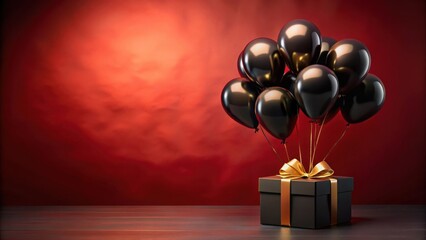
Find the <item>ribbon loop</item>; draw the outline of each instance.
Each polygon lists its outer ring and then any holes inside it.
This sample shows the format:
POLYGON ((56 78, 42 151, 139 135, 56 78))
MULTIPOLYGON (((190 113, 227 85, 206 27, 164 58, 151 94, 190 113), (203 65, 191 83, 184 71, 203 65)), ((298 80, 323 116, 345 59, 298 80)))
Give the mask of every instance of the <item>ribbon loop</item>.
POLYGON ((309 177, 314 178, 326 178, 333 175, 334 174, 334 170, 332 170, 330 166, 324 161, 322 161, 315 165, 315 166, 311 171, 309 174, 309 177))
POLYGON ((309 178, 326 178, 333 175, 334 174, 334 170, 332 170, 330 166, 324 161, 320 162, 308 173, 304 168, 300 161, 296 159, 292 159, 292 160, 288 162, 283 165, 279 172, 279 176, 286 179, 309 178))

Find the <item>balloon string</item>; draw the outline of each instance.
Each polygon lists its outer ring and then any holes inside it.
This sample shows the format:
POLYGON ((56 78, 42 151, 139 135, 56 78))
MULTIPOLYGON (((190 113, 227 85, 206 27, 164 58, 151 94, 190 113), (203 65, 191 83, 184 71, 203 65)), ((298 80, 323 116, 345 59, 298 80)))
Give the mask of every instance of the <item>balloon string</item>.
POLYGON ((321 124, 318 134, 315 145, 313 156, 313 162, 315 157, 317 147, 318 145, 321 134, 325 121, 325 119, 326 119, 329 112, 328 110, 324 117, 321 124))
POLYGON ((312 165, 311 165, 313 168, 314 158, 314 154, 313 154, 316 150, 316 146, 315 142, 317 138, 318 134, 318 131, 316 122, 313 122, 314 129, 313 132, 313 140, 314 142, 312 148, 313 146, 312 159, 312 165))
POLYGON ((288 162, 290 161, 290 159, 287 147, 287 143, 283 143, 284 148, 286 153, 288 162))
POLYGON ((312 141, 312 122, 310 122, 310 138, 309 153, 309 172, 311 171, 312 167, 312 144, 313 146, 312 141))
MULTIPOLYGON (((314 121, 314 130, 313 135, 314 133, 313 138, 314 139, 318 138, 317 137, 318 132, 317 129, 317 125, 314 121)), ((317 145, 312 146, 314 147, 314 151, 316 147, 316 146, 317 145)))
POLYGON ((301 164, 303 165, 302 155, 301 148, 299 133, 299 117, 296 124, 297 135, 298 143, 299 156, 301 164))
POLYGON ((344 130, 339 138, 330 149, 328 152, 322 160, 323 161, 325 161, 329 155, 332 151, 342 139, 345 135, 350 125, 349 123, 347 124, 346 125, 346 126, 344 130))
POLYGON ((278 160, 281 161, 282 161, 281 157, 279 155, 276 150, 273 146, 272 144, 266 135, 262 127, 260 126, 259 126, 262 133, 268 143, 273 151, 277 157, 278 160))

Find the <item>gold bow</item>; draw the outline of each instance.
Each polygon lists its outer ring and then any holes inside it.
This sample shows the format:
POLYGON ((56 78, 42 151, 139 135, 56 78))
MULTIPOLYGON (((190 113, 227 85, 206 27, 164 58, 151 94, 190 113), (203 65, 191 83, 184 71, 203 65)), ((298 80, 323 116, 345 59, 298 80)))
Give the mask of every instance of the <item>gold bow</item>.
MULTIPOLYGON (((334 170, 324 161, 317 163, 308 174, 302 165, 297 159, 293 159, 283 165, 279 172, 279 176, 282 178, 281 181, 281 225, 290 226, 290 216, 291 208, 290 197, 291 193, 290 188, 290 184, 291 180, 302 178, 328 178, 334 174, 334 170)), ((330 202, 331 208, 331 224, 333 225, 337 224, 337 179, 329 178, 331 186, 330 194, 331 196, 330 202)))
POLYGON ((280 170, 279 173, 282 178, 290 179, 307 178, 326 178, 333 175, 334 174, 334 170, 332 170, 330 166, 324 161, 320 162, 317 164, 315 166, 309 173, 306 172, 303 166, 300 162, 300 161, 296 159, 292 159, 292 160, 284 164, 280 170))

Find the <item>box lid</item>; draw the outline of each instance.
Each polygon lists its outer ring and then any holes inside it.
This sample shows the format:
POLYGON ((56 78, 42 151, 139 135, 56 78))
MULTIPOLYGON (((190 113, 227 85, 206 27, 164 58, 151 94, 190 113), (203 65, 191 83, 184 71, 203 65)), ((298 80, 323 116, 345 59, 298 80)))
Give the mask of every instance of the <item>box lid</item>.
MULTIPOLYGON (((330 181, 327 179, 300 179, 296 179, 291 181, 291 195, 307 195, 311 196, 320 195, 330 194, 330 181)), ((259 178, 259 192, 270 193, 281 193, 281 177, 277 176, 271 176, 267 177, 263 177, 259 178)), ((338 192, 349 192, 353 191, 353 177, 332 176, 332 178, 337 179, 338 183, 338 192)))

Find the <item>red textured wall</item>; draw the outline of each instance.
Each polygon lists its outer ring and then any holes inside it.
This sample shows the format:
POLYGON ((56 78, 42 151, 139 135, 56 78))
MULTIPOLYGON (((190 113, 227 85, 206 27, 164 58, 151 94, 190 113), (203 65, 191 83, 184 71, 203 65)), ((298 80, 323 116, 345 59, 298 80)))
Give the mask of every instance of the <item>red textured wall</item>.
MULTIPOLYGON (((353 126, 328 160, 337 175, 353 176, 355 180, 354 203, 425 203, 425 145, 425 1, 166 1, 71 1, 10 1, 5 6, 2 51, 1 192, 2 202, 7 205, 32 204, 258 204, 257 177, 276 174, 282 163, 276 160, 262 135, 235 123, 224 112, 220 103, 220 92, 227 81, 237 76, 236 59, 242 49, 251 39, 262 36, 276 39, 280 28, 291 19, 302 18, 314 21, 324 35, 338 39, 355 38, 365 43, 372 55, 371 72, 381 77, 387 89, 387 99, 381 112, 367 122, 353 126)), ((339 135, 345 124, 340 115, 325 127, 320 143, 318 155, 322 157, 339 135)), ((306 150, 308 134, 306 120, 302 118, 303 146, 306 150)), ((296 155, 297 138, 292 136, 289 143, 290 154, 296 155)), ((283 150, 278 141, 273 141, 282 155, 283 150)))

